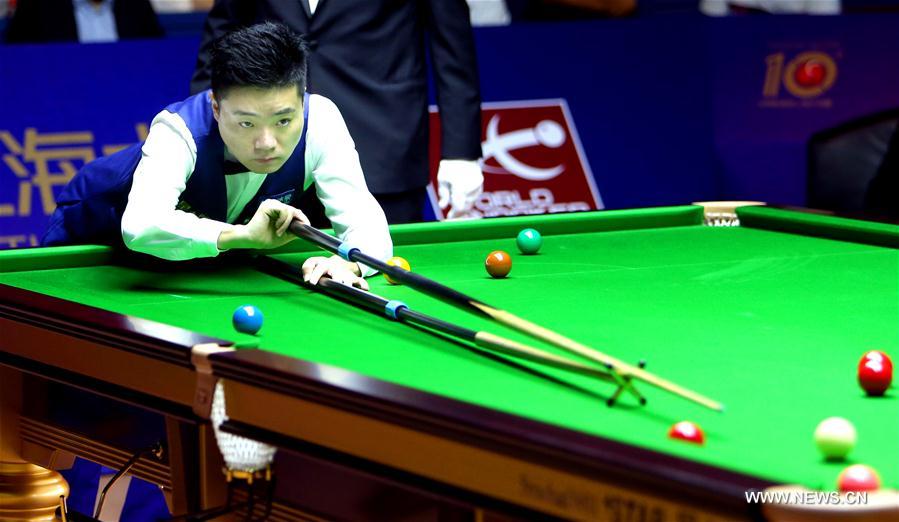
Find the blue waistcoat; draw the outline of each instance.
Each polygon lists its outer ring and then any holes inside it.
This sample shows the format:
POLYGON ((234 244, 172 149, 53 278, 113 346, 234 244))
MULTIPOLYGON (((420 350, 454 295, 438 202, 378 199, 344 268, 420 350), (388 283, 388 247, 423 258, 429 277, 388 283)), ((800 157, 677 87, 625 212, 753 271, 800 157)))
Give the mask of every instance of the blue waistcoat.
MULTIPOLYGON (((41 241, 42 246, 92 243, 122 246, 121 221, 131 187, 134 173, 141 158, 141 142, 108 156, 102 157, 84 166, 72 179, 57 198, 57 207, 50 219, 50 224, 41 241)), ((225 222, 227 217, 224 145, 214 118, 210 101, 210 91, 205 91, 167 107, 166 111, 177 114, 184 120, 195 142, 197 154, 196 165, 176 208, 199 216, 225 222)), ((304 97, 304 125, 300 141, 287 162, 276 172, 268 174, 257 193, 244 208, 236 222, 245 223, 252 217, 261 202, 266 199, 276 199, 293 205, 302 193, 305 175, 305 153, 309 98, 307 93, 304 97)))

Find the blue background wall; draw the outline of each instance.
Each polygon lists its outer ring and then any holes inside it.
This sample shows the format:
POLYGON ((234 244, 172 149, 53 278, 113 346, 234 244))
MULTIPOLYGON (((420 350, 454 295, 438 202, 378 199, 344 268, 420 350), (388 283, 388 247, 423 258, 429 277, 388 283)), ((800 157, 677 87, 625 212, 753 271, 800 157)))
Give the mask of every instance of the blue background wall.
POLYGON ((714 197, 717 187, 712 150, 711 87, 705 52, 704 17, 679 17, 516 25, 482 30, 476 33, 483 101, 566 98, 603 198, 607 208, 668 204, 714 197))
MULTIPOLYGON (((610 208, 676 204, 705 199, 748 198, 801 206, 805 199, 805 141, 814 132, 863 114, 899 106, 898 13, 828 17, 759 17, 709 18, 677 11, 663 16, 556 23, 528 23, 476 30, 483 101, 565 98, 568 102, 604 202, 610 208), (767 57, 781 52, 787 60, 804 51, 821 51, 833 59, 838 73, 833 87, 812 99, 801 99, 782 88, 774 99, 763 95, 767 57)), ((186 96, 198 44, 197 36, 171 36, 165 40, 86 45, 69 44, 0 46, 0 248, 29 245, 42 230, 47 217, 38 197, 42 181, 32 178, 37 164, 16 152, 11 139, 22 145, 28 127, 36 129, 38 135, 90 131, 89 141, 41 145, 37 152, 47 158, 47 150, 90 147, 99 156, 105 147, 138 141, 137 124, 147 124, 161 107, 186 96), (23 190, 32 194, 31 209, 23 207, 23 190), (30 169, 25 177, 12 166, 17 162, 30 169)), ((65 157, 48 161, 48 173, 63 172, 65 157)), ((195 16, 184 27, 198 23, 195 16)), ((80 160, 69 161, 77 169, 80 160)))
POLYGON ((708 26, 709 64, 712 72, 714 146, 723 178, 723 195, 802 205, 805 201, 805 145, 811 134, 855 117, 899 106, 899 36, 899 16, 893 14, 835 17, 766 17, 760 27, 754 19, 737 17, 717 20, 708 26), (818 51, 829 55, 836 63, 836 80, 832 88, 818 96, 804 100, 790 95, 784 88, 775 99, 764 99, 762 95, 766 56, 782 52, 787 60, 805 51, 818 51))

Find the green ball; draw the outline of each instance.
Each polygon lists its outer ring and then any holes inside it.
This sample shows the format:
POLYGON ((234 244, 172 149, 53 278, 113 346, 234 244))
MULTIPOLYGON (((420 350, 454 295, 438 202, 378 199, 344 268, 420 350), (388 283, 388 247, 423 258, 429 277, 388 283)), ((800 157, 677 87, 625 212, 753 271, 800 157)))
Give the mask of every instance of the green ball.
POLYGON ((523 254, 534 254, 538 252, 543 243, 542 237, 538 231, 532 228, 528 228, 520 231, 516 239, 516 242, 519 249, 523 254))
POLYGON ((837 417, 829 417, 820 422, 817 427, 814 434, 814 439, 817 446, 826 459, 831 460, 841 460, 845 458, 855 446, 857 438, 857 434, 855 429, 851 422, 843 418, 837 417))

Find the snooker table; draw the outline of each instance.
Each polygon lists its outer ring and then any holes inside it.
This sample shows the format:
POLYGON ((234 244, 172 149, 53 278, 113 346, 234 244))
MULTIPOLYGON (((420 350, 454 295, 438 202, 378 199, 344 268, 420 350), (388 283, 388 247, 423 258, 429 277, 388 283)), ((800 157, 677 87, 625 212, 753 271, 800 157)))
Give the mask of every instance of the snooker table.
MULTIPOLYGON (((899 485, 899 405, 894 388, 882 397, 867 397, 855 381, 857 360, 870 349, 899 354, 899 227, 895 225, 764 206, 737 207, 739 226, 708 226, 709 207, 687 206, 393 226, 395 253, 409 260, 412 270, 628 362, 645 361, 647 370, 726 404, 725 412, 716 412, 639 382, 635 385, 649 401, 642 407, 626 393, 613 408, 604 403, 615 387, 581 375, 492 352, 423 328, 410 326, 258 270, 246 257, 189 263, 148 262, 98 245, 0 251, 0 378, 6 453, 48 468, 66 468, 75 454, 117 468, 133 453, 158 440, 167 448, 162 460, 141 459, 132 473, 162 486, 174 514, 191 513, 223 503, 222 461, 208 423, 212 384, 223 384, 227 415, 224 430, 277 446, 272 520, 497 520, 551 518, 626 521, 706 521, 754 519, 815 520, 825 516, 896 519, 899 505, 891 490, 899 485), (745 492, 785 485, 833 491, 838 473, 849 463, 867 463, 877 468, 886 489, 856 507, 747 503, 745 492), (847 462, 825 462, 811 439, 817 422, 834 415, 853 421, 860 437, 847 462), (266 322, 257 335, 238 334, 231 325, 231 311, 248 302, 262 309, 266 322), (687 418, 701 425, 707 438, 703 446, 667 438, 668 427, 687 418), (514 266, 506 279, 491 279, 482 261, 495 248, 511 252, 514 266), (529 226, 541 231, 545 243, 537 255, 520 255, 515 247, 516 232, 529 226)), ((563 351, 378 276, 370 279, 371 291, 464 327, 492 332, 574 359, 563 351)), ((296 264, 320 252, 300 239, 272 256, 296 264)))

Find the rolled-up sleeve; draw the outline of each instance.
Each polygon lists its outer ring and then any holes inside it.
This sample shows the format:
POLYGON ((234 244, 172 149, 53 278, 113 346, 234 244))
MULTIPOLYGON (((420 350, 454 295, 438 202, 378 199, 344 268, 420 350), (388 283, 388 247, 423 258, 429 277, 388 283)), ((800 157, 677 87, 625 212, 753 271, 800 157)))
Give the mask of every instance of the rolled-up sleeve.
POLYGON ((146 141, 142 148, 142 157, 133 176, 133 183, 121 224, 123 241, 129 249, 169 260, 180 260, 217 256, 220 252, 216 245, 222 231, 233 226, 223 222, 204 218, 177 209, 179 199, 195 166, 197 152, 190 132, 183 121, 178 115, 163 111, 153 121, 146 141))

